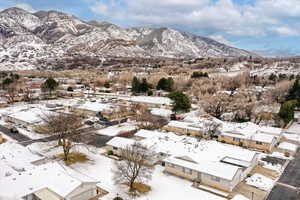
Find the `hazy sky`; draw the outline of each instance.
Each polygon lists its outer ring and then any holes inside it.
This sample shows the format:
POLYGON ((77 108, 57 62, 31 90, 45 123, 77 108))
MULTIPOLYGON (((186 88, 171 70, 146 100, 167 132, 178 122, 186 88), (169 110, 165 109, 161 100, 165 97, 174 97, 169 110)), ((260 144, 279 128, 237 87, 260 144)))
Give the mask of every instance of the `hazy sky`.
POLYGON ((39 10, 57 10, 72 14, 79 17, 84 20, 92 20, 107 21, 122 26, 142 26, 161 27, 166 26, 179 29, 180 30, 192 32, 199 35, 206 36, 231 45, 237 47, 249 50, 262 50, 295 54, 300 54, 300 0, 0 0, 0 9, 17 6, 32 12, 39 10))

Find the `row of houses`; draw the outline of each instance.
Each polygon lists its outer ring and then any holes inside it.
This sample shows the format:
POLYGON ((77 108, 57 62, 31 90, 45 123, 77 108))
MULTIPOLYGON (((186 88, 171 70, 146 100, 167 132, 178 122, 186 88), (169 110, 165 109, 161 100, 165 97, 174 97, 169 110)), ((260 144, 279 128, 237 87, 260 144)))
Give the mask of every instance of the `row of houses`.
POLYGON ((207 138, 208 136, 214 138, 220 142, 240 146, 247 148, 259 150, 265 152, 272 153, 273 151, 288 152, 292 154, 296 152, 291 150, 296 148, 300 142, 294 138, 298 136, 294 134, 285 134, 285 130, 278 128, 266 126, 260 126, 251 122, 241 123, 237 123, 225 122, 218 120, 214 118, 205 116, 206 117, 188 117, 181 121, 171 121, 165 126, 162 129, 169 132, 173 132, 177 134, 202 137, 207 138), (292 143, 294 147, 286 148, 280 148, 285 146, 279 143, 284 142, 292 143))
POLYGON ((233 191, 236 186, 247 177, 247 176, 258 163, 258 152, 253 151, 230 145, 228 145, 215 141, 202 140, 200 142, 195 138, 182 135, 182 137, 173 133, 169 133, 156 131, 140 130, 135 134, 135 137, 130 139, 128 138, 116 137, 107 142, 107 149, 119 157, 122 149, 137 142, 155 150, 156 156, 148 163, 156 164, 160 164, 165 167, 165 172, 168 173, 191 180, 198 187, 204 187, 206 186, 214 188, 227 192, 233 191))

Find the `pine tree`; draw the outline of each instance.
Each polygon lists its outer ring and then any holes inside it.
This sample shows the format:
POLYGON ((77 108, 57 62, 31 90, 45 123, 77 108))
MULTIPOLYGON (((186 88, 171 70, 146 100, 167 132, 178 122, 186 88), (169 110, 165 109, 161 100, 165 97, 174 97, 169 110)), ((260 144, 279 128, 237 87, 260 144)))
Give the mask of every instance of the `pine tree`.
POLYGON ((296 79, 296 80, 293 85, 290 89, 286 97, 287 102, 288 101, 291 100, 295 100, 297 101, 297 105, 299 108, 300 104, 300 84, 299 79, 296 79))
POLYGON ((132 81, 132 92, 135 93, 139 93, 140 89, 140 82, 137 77, 134 77, 132 81))
POLYGON ((176 91, 169 94, 169 98, 173 100, 173 106, 172 110, 175 112, 181 111, 186 112, 188 112, 190 110, 191 106, 190 100, 189 99, 187 95, 186 95, 181 91, 176 91))

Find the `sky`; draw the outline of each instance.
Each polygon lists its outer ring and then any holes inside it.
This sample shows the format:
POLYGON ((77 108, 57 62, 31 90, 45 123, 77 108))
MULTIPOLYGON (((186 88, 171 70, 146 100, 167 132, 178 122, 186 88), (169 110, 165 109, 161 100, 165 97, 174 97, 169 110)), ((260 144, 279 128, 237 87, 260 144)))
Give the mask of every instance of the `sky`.
POLYGON ((169 27, 203 36, 206 36, 232 46, 252 51, 269 52, 276 55, 300 55, 300 0, 0 0, 0 10, 12 7, 20 7, 30 12, 34 12, 40 10, 56 10, 72 14, 82 19, 87 21, 91 20, 106 21, 125 27, 141 26, 154 27, 169 27))

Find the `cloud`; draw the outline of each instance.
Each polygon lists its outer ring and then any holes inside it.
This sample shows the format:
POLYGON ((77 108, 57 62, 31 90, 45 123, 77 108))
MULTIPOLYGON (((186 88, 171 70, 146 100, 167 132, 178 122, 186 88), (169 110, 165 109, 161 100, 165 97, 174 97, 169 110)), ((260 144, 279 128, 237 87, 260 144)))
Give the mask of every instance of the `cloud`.
POLYGON ((284 36, 293 36, 298 35, 298 29, 296 25, 293 21, 299 21, 300 17, 300 7, 299 0, 260 0, 246 1, 242 4, 232 0, 163 0, 159 1, 147 0, 85 0, 91 3, 90 7, 93 12, 106 17, 113 21, 131 21, 139 25, 184 27, 185 30, 192 30, 205 35, 221 35, 242 36, 261 37, 275 33, 284 36), (286 21, 291 21, 287 26, 286 21))
POLYGON ((14 6, 22 9, 23 9, 31 13, 37 12, 36 11, 30 4, 24 3, 18 3, 14 6))
POLYGON ((277 33, 281 36, 287 36, 285 37, 294 36, 298 36, 300 35, 299 31, 286 26, 282 26, 280 27, 276 27, 275 26, 274 31, 277 33))

